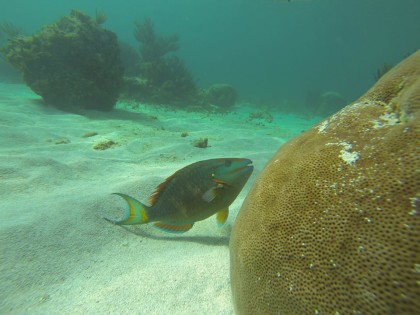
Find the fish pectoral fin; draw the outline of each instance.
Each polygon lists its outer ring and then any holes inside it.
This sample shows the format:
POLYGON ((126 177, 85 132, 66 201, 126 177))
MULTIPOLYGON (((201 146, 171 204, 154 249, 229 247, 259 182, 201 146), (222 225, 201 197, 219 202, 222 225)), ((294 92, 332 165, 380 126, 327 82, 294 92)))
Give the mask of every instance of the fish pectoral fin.
POLYGON ((213 200, 215 199, 216 195, 215 188, 212 188, 208 190, 202 195, 202 199, 207 202, 209 203, 213 200))
POLYGON ((219 184, 218 185, 209 189, 202 195, 202 199, 207 202, 209 203, 215 199, 220 191, 221 188, 223 188, 223 185, 219 184))
POLYGON ((228 217, 229 211, 229 209, 227 208, 222 210, 221 210, 217 212, 216 217, 218 225, 223 225, 226 221, 228 217))
POLYGON ((156 227, 166 232, 175 233, 183 233, 189 230, 193 227, 193 224, 183 224, 179 225, 171 223, 160 222, 156 222, 155 224, 154 222, 155 227, 156 227))

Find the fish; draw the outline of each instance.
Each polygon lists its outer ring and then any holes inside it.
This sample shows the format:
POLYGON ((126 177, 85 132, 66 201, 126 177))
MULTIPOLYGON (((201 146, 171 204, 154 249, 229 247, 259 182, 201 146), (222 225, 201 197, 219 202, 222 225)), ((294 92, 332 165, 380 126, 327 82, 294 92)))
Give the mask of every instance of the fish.
POLYGON ((161 230, 174 233, 183 233, 191 229, 195 222, 203 220, 215 214, 218 225, 223 225, 228 217, 229 207, 239 194, 253 172, 252 160, 244 158, 217 158, 195 162, 177 171, 160 184, 149 198, 149 203, 145 204, 130 196, 122 193, 113 193, 124 199, 129 206, 125 218, 116 221, 106 218, 107 221, 117 225, 130 225, 152 223, 161 230))

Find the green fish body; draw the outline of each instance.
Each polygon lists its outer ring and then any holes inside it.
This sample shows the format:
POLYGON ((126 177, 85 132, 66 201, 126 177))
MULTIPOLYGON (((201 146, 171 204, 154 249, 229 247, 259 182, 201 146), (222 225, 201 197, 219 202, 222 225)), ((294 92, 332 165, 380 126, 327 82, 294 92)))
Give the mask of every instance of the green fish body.
POLYGON ((115 193, 127 201, 129 207, 128 215, 124 219, 117 221, 110 221, 118 225, 128 225, 154 222, 157 227, 170 232, 184 232, 192 228, 194 223, 205 219, 217 213, 217 222, 222 225, 227 219, 229 206, 236 198, 249 178, 253 170, 252 161, 248 159, 238 158, 220 158, 201 161, 189 165, 177 171, 158 186, 156 190, 149 199, 150 206, 145 205, 139 201, 125 194, 115 193))

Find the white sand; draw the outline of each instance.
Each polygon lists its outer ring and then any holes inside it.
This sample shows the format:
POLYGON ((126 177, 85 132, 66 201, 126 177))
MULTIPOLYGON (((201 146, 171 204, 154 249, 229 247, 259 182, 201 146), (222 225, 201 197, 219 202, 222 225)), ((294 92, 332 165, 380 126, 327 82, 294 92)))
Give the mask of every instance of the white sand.
POLYGON ((23 85, 0 84, 0 314, 232 314, 233 310, 230 296, 228 239, 232 225, 242 202, 256 176, 280 145, 293 136, 308 128, 316 122, 289 115, 274 114, 274 122, 259 126, 257 120, 247 121, 249 111, 255 110, 244 105, 243 112, 226 115, 214 115, 168 111, 145 105, 130 113, 131 105, 119 104, 117 109, 108 113, 91 112, 84 116, 66 113, 43 105, 40 98, 23 85), (145 201, 156 186, 176 170, 193 162, 214 157, 247 157, 254 161, 255 171, 246 187, 231 207, 230 217, 224 227, 219 228, 213 217, 198 223, 189 231, 179 236, 158 231, 149 225, 124 228, 107 223, 102 217, 118 218, 124 213, 125 201, 110 192, 124 192, 145 201), (191 140, 208 136, 210 148, 202 149, 191 146, 191 140), (102 151, 94 150, 93 145, 106 140, 117 142, 118 146, 102 151), (97 132, 96 137, 82 137, 86 132, 97 132), (181 131, 188 131, 189 137, 180 137, 181 131))

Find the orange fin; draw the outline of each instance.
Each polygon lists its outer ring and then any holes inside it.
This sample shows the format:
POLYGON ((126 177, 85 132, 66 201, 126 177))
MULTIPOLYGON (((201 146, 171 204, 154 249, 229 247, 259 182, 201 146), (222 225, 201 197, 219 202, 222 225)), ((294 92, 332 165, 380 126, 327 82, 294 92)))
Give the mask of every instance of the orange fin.
POLYGON ((191 229, 193 225, 194 224, 187 224, 177 225, 169 223, 159 222, 154 223, 154 225, 158 228, 166 232, 177 233, 183 233, 191 229))
POLYGON ((166 177, 165 181, 158 185, 155 189, 155 190, 150 197, 149 200, 150 205, 151 205, 155 204, 163 190, 164 190, 167 184, 175 177, 186 168, 189 166, 185 166, 187 167, 182 168, 171 175, 167 178, 166 177))
POLYGON ((229 209, 227 208, 222 210, 221 210, 217 212, 216 217, 218 225, 223 225, 226 221, 228 217, 229 211, 229 209))

